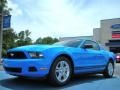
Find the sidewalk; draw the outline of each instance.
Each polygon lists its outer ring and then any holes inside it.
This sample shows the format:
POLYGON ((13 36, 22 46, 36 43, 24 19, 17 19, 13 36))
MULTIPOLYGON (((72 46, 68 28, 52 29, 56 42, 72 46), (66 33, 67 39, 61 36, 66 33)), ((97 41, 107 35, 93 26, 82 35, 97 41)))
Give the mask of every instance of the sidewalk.
POLYGON ((2 59, 0 59, 0 65, 2 65, 2 59))
POLYGON ((53 87, 49 85, 46 81, 47 80, 43 81, 37 80, 37 79, 33 81, 34 80, 31 80, 19 79, 15 77, 8 74, 5 73, 7 72, 1 71, 0 72, 0 89, 3 90, 41 90, 39 89, 44 90, 120 90, 120 77, 116 76, 112 77, 114 78, 109 78, 105 79, 103 76, 97 75, 90 76, 84 77, 86 76, 77 77, 73 79, 72 78, 70 82, 68 82, 70 83, 62 87, 53 87))
POLYGON ((2 60, 0 58, 0 71, 3 71, 4 70, 2 64, 2 60))
POLYGON ((0 71, 4 70, 1 62, 0 65, 0 71))

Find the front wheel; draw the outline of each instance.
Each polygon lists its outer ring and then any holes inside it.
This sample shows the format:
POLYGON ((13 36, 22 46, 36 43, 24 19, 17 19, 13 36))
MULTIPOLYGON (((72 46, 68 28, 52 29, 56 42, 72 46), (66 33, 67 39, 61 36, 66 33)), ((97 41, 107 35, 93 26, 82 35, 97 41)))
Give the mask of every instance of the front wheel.
POLYGON ((50 84, 57 86, 59 86, 67 84, 71 77, 72 72, 71 63, 68 58, 67 58, 63 56, 59 57, 58 57, 53 64, 51 70, 50 71, 49 80, 50 84))
POLYGON ((105 78, 109 78, 113 77, 114 71, 114 64, 111 62, 110 61, 107 65, 107 66, 104 72, 103 73, 103 74, 105 78))

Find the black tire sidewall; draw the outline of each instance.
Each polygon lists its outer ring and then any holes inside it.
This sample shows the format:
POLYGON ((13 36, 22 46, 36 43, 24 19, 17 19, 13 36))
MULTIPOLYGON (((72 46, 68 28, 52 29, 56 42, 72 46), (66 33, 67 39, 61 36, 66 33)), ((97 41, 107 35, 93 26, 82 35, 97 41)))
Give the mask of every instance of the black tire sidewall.
POLYGON ((105 78, 109 78, 113 77, 114 71, 114 64, 110 61, 109 61, 104 72, 105 73, 103 73, 105 78), (109 73, 109 72, 108 68, 110 63, 111 63, 113 67, 113 72, 111 76, 109 73))

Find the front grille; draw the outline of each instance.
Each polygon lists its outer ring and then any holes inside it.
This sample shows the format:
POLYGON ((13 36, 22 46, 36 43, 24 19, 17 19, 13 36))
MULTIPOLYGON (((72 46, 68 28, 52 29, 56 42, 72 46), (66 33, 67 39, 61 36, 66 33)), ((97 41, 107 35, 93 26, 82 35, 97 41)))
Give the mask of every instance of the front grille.
POLYGON ((4 67, 5 70, 9 72, 12 72, 21 73, 22 69, 20 68, 16 68, 8 67, 4 67))
POLYGON ((26 59, 27 58, 24 52, 19 52, 21 51, 17 52, 19 51, 15 52, 8 52, 7 54, 7 58, 10 59, 26 59))

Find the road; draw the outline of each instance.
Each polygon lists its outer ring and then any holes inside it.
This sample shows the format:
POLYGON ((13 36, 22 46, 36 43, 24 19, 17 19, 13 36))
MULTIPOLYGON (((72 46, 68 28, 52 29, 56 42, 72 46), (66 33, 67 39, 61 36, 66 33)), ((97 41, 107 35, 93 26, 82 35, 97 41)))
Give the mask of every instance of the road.
MULTIPOLYGON (((0 71, 0 90, 54 90, 58 89, 71 90, 76 90, 74 89, 79 90, 119 90, 120 88, 120 63, 116 65, 115 73, 113 78, 107 79, 103 78, 103 76, 101 75, 83 75, 77 76, 73 78, 72 79, 69 84, 62 87, 54 87, 50 86, 48 82, 46 81, 48 80, 33 80, 21 79, 7 74, 3 71, 0 71)), ((0 67, 1 69, 3 68, 1 67, 0 67)))

